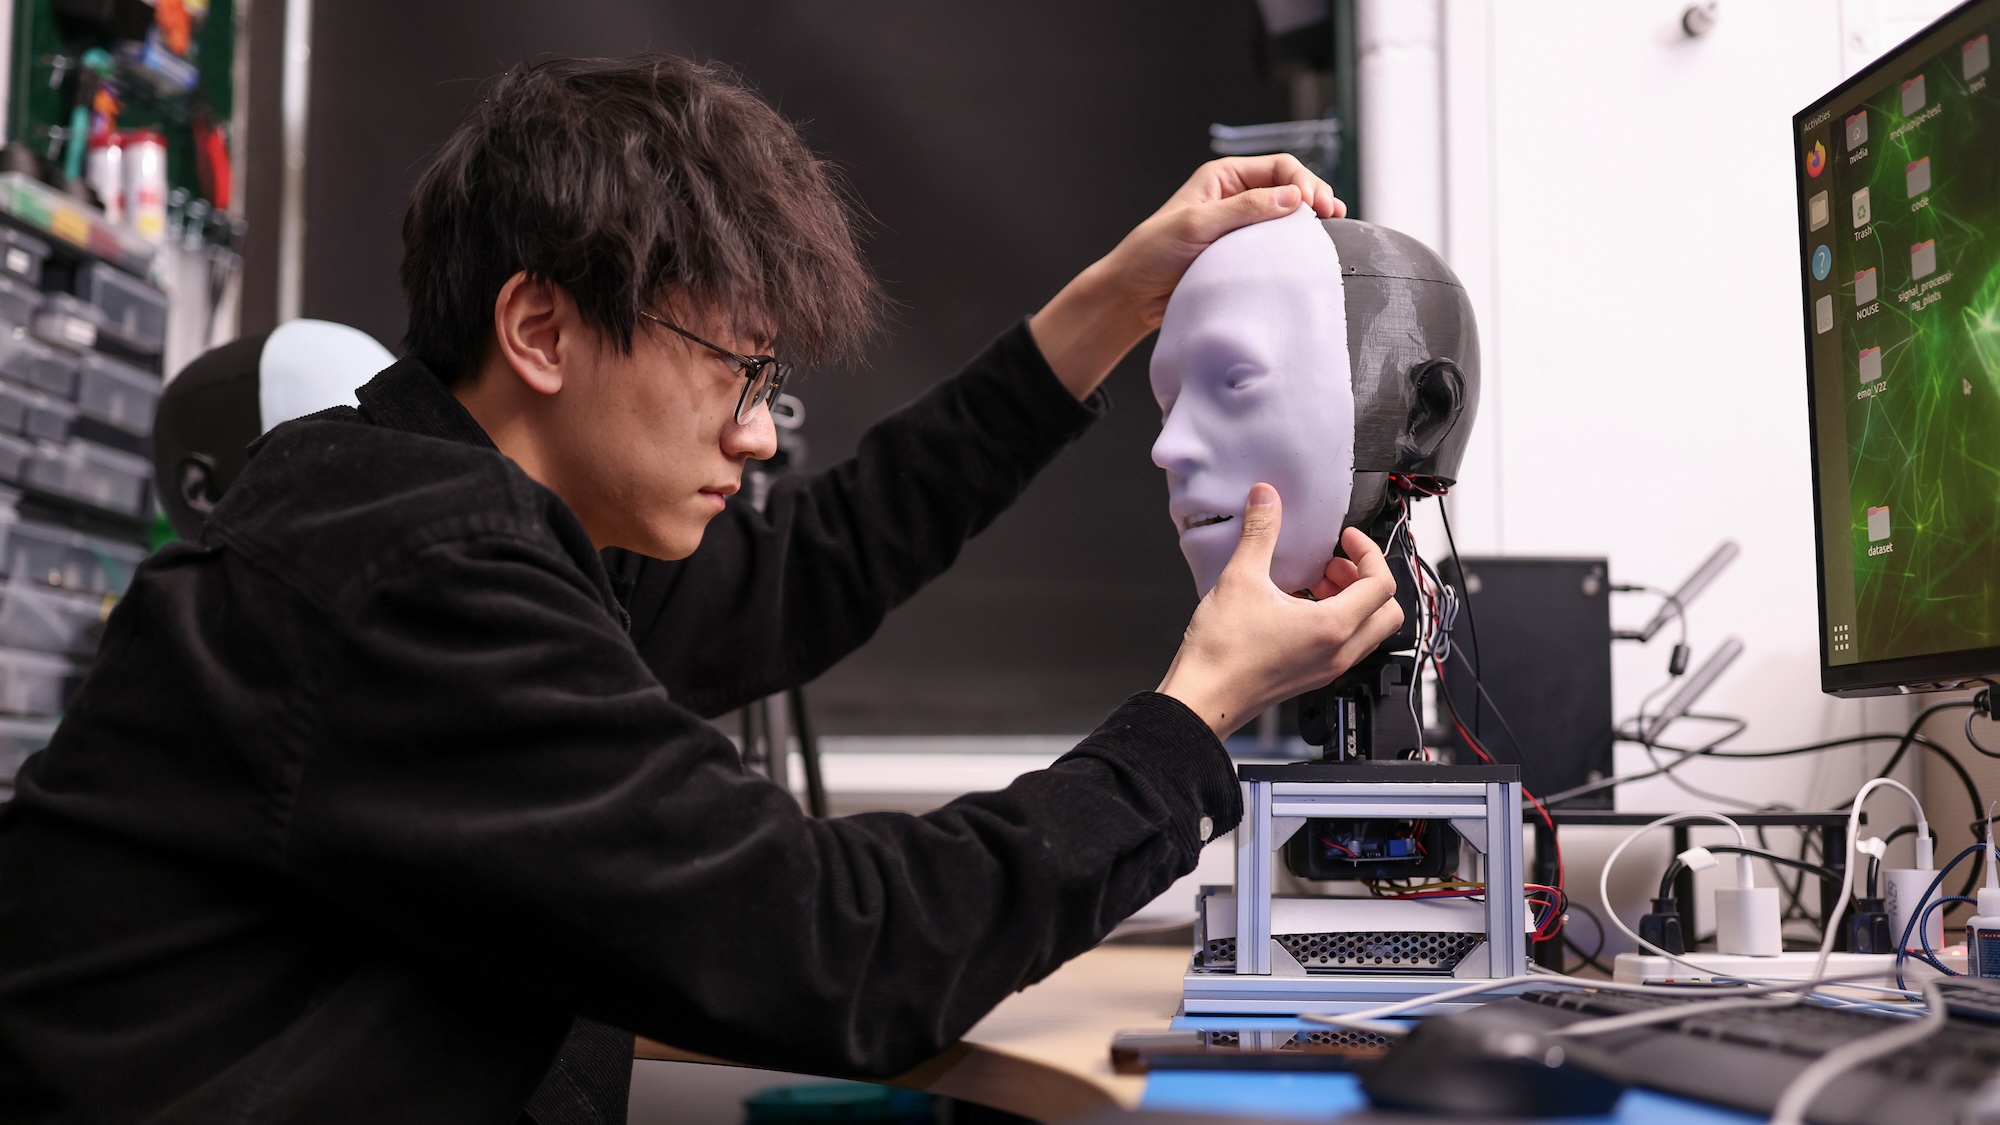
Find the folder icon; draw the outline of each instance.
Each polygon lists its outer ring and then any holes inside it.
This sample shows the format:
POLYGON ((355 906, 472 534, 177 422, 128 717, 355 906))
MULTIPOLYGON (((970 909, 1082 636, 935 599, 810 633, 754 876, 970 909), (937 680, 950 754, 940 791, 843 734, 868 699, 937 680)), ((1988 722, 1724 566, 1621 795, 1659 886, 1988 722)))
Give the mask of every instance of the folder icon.
POLYGON ((1989 37, 1983 34, 1963 44, 1962 51, 1963 75, 1965 79, 1969 80, 1986 71, 1990 64, 1990 52, 1989 37))
POLYGON ((1924 75, 1918 75, 1902 83, 1901 96, 1901 108, 1903 116, 1908 117, 1914 116, 1926 106, 1925 85, 1924 75))
POLYGON ((1878 299, 1877 271, 1872 267, 1855 274, 1855 301, 1858 306, 1864 306, 1878 299))
POLYGON ((1911 252, 1911 275, 1913 280, 1925 277, 1936 271, 1936 250, 1934 240, 1927 240, 1913 246, 1911 252))
POLYGON ((1866 508, 1868 537, 1871 542, 1882 541, 1890 538, 1890 509, 1886 506, 1866 508))
POLYGON ((1931 174, 1930 159, 1926 157, 1906 165, 1906 187, 1908 197, 1914 199, 1931 189, 1931 174))
POLYGON ((1881 350, 1878 346, 1859 351, 1859 373, 1861 382, 1865 384, 1878 380, 1882 377, 1881 350))
POLYGON ((1850 152, 1866 143, 1868 138, 1868 121, 1865 109, 1848 117, 1845 122, 1846 149, 1850 152))
POLYGON ((1830 207, 1828 193, 1824 190, 1812 196, 1809 201, 1809 229, 1815 231, 1827 225, 1830 221, 1830 207))
POLYGON ((1815 304, 1816 320, 1816 331, 1822 334, 1831 330, 1833 326, 1833 299, 1831 295, 1819 297, 1815 304))

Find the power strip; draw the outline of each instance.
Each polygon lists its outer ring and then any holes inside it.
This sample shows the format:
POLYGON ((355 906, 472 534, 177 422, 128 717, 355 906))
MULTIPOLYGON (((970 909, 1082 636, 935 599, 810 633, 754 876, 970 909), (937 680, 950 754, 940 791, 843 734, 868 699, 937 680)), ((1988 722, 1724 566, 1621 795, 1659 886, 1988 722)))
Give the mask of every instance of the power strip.
MULTIPOLYGON (((1816 952, 1786 952, 1773 957, 1703 953, 1686 954, 1687 964, 1656 955, 1627 952, 1616 955, 1613 978, 1618 982, 1651 984, 1702 983, 1720 980, 1808 980, 1819 960, 1816 952)), ((1830 977, 1852 977, 1858 974, 1870 974, 1854 983, 1895 987, 1895 958, 1888 954, 1862 954, 1835 952, 1828 957, 1825 973, 1830 977)), ((1904 979, 1907 984, 1937 976, 1937 971, 1917 959, 1905 959, 1904 979)), ((1941 952, 1938 960, 1956 973, 1965 972, 1965 951, 1960 945, 1941 952)))

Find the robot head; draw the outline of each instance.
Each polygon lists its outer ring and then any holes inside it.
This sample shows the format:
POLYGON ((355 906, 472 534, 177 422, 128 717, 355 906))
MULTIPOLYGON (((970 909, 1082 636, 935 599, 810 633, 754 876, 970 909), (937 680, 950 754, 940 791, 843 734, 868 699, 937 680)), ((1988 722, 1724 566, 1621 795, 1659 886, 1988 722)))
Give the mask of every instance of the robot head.
POLYGON ((1272 565, 1272 580, 1285 590, 1310 587, 1334 553, 1342 527, 1354 525, 1383 540, 1395 515, 1398 481, 1455 482, 1476 410, 1479 377, 1476 327, 1463 287, 1435 252, 1399 232, 1352 220, 1319 220, 1303 209, 1290 217, 1245 227, 1217 241, 1192 264, 1169 302, 1151 364, 1152 385, 1163 412, 1163 428, 1152 457, 1168 474, 1171 512, 1200 592, 1210 589, 1235 548, 1245 495, 1257 480, 1274 484, 1284 501, 1284 522, 1272 565))
POLYGON ((181 538, 196 539, 207 516, 247 463, 246 447, 260 435, 284 421, 338 405, 355 405, 354 390, 395 359, 381 344, 357 329, 325 321, 293 320, 270 333, 242 338, 204 353, 186 366, 166 387, 155 411, 154 456, 160 499, 170 523, 181 538))

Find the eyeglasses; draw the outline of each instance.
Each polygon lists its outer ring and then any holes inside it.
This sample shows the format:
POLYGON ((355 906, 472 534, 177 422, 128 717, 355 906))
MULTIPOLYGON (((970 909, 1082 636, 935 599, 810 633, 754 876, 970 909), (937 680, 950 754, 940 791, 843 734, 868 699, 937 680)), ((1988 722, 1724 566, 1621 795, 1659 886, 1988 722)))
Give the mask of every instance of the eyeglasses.
POLYGON ((758 406, 773 402, 780 394, 794 370, 792 365, 766 355, 748 356, 736 353, 705 340, 645 310, 641 310, 640 315, 724 357, 731 369, 747 378, 733 417, 738 425, 747 425, 758 406))

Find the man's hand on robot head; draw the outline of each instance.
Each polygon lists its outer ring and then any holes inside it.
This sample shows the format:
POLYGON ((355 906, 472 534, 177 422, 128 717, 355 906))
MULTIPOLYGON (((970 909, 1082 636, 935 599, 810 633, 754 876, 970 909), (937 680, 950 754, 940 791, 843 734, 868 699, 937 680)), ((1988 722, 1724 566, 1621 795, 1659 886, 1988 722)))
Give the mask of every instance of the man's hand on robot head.
POLYGON ((1320 218, 1344 217, 1347 208, 1327 184, 1289 153, 1262 156, 1222 158, 1205 164, 1157 211, 1137 227, 1101 262, 1128 292, 1128 299, 1140 306, 1150 328, 1158 326, 1174 288, 1196 256, 1224 235, 1252 223, 1288 216, 1306 205, 1320 218))
POLYGON ((1184 702, 1222 738, 1273 704, 1326 684, 1392 635, 1402 623, 1403 612, 1394 599, 1395 581, 1379 548, 1357 529, 1344 530, 1341 545, 1346 557, 1331 559, 1308 599, 1278 589, 1268 575, 1282 520, 1281 501, 1273 486, 1259 482, 1249 492, 1238 547, 1216 585, 1198 606, 1181 646, 1159 690, 1184 702))

